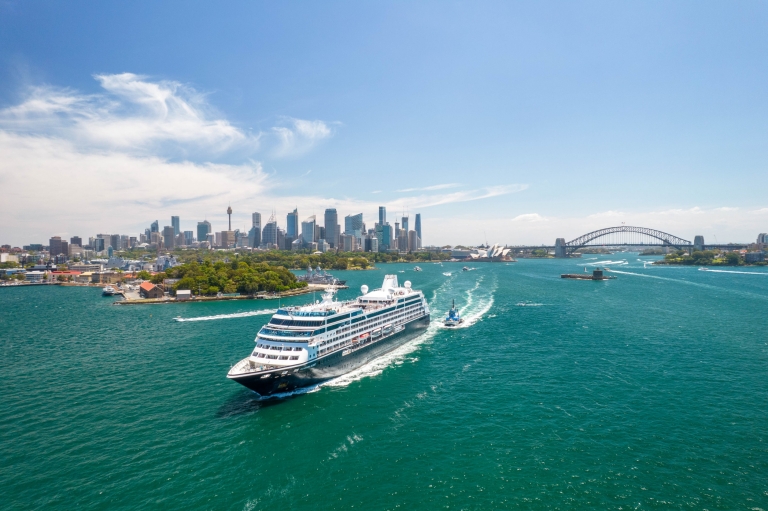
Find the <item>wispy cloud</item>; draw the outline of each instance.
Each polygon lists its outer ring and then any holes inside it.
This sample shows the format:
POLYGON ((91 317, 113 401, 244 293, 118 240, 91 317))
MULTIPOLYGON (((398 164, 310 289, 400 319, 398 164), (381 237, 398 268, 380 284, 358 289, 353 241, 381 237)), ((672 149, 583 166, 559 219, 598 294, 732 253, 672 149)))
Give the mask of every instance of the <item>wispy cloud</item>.
POLYGON ((278 157, 289 157, 298 156, 305 153, 317 144, 333 135, 333 131, 329 125, 322 121, 318 120, 305 120, 290 118, 284 120, 285 126, 272 127, 272 134, 277 138, 277 143, 272 152, 273 156, 278 157))
POLYGON ((226 120, 219 118, 200 93, 175 81, 151 81, 147 77, 130 73, 94 76, 105 92, 85 96, 70 89, 45 86, 29 88, 24 102, 0 111, 0 127, 20 133, 54 136, 68 140, 77 146, 156 154, 164 149, 202 151, 218 154, 238 148, 252 153, 260 147, 260 136, 245 133, 226 120))
POLYGON ((524 214, 518 215, 511 220, 513 222, 528 222, 526 223, 535 222, 542 222, 548 219, 542 216, 537 213, 530 213, 528 214, 524 214))
POLYGON ((406 192, 425 191, 433 191, 437 190, 448 189, 457 187, 462 185, 456 183, 448 183, 444 184, 440 184, 419 188, 412 188, 400 189, 396 192, 403 192, 408 193, 406 192))

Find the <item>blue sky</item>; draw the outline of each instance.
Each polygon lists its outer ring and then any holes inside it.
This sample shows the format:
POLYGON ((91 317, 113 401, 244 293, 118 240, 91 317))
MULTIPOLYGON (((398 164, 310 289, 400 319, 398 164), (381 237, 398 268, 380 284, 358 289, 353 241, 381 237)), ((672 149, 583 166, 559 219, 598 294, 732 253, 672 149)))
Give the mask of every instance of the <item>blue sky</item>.
POLYGON ((760 2, 427 2, 163 3, 7 2, 0 5, 0 185, 3 189, 1 242, 18 244, 43 241, 53 234, 90 236, 100 232, 137 233, 157 218, 163 226, 178 213, 186 230, 205 217, 223 229, 226 205, 232 203, 236 227, 247 227, 251 211, 276 212, 281 225, 287 211, 298 205, 301 218, 335 205, 341 216, 362 211, 372 226, 377 205, 387 205, 391 216, 404 209, 423 214, 425 243, 548 243, 623 222, 657 228, 691 239, 696 233, 721 240, 748 241, 768 230, 768 144, 768 5, 760 2))

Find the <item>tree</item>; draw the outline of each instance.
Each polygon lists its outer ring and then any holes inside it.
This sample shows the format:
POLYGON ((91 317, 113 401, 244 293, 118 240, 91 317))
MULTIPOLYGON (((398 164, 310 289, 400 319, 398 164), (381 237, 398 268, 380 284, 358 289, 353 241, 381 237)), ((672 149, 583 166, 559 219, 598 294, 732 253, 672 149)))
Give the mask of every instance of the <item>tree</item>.
POLYGON ((151 278, 151 274, 145 270, 141 270, 143 271, 138 272, 137 277, 138 278, 142 280, 150 280, 151 278))

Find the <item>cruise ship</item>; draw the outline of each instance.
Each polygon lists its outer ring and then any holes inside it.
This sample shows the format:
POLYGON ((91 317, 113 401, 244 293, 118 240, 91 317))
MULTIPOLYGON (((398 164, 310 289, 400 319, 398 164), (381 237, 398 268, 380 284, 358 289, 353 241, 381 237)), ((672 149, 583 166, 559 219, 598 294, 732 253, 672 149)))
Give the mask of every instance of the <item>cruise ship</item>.
POLYGON ((334 300, 334 290, 329 290, 323 296, 323 300, 306 306, 280 308, 257 334, 253 352, 230 369, 227 377, 264 396, 287 392, 343 375, 394 349, 422 333, 430 323, 430 311, 423 292, 412 289, 409 280, 400 286, 396 275, 386 275, 381 288, 369 291, 366 285, 361 287, 362 295, 353 300, 341 302, 334 300))

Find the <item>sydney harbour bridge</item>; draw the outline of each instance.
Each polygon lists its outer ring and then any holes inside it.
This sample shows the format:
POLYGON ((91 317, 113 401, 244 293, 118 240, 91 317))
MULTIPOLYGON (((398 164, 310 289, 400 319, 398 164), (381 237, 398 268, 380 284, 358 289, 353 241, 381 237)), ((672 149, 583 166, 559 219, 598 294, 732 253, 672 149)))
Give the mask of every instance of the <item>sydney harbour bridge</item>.
POLYGON ((622 225, 621 226, 609 227, 586 233, 568 242, 563 238, 557 238, 554 246, 535 246, 511 247, 517 249, 525 250, 532 249, 554 249, 556 257, 568 257, 578 250, 593 247, 664 247, 688 251, 722 248, 727 249, 737 249, 747 247, 742 244, 727 244, 717 245, 705 244, 703 235, 696 235, 693 242, 671 234, 652 228, 622 225))

